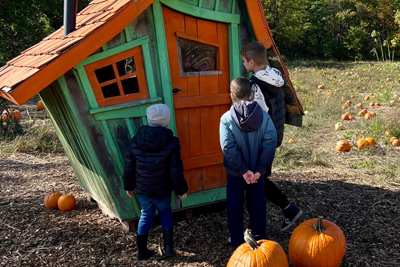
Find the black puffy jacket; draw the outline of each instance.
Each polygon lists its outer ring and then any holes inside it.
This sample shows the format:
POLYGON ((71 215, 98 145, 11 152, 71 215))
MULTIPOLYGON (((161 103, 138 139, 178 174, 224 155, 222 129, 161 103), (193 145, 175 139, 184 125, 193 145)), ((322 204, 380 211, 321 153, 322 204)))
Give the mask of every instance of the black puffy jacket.
POLYGON ((142 194, 154 198, 161 198, 170 195, 173 190, 179 195, 185 194, 189 189, 183 174, 183 163, 181 159, 179 138, 173 136, 173 132, 169 129, 161 127, 141 126, 137 133, 132 139, 128 155, 125 161, 125 167, 123 176, 124 190, 129 191, 136 190, 137 194, 142 194))
POLYGON ((279 87, 276 87, 265 82, 260 80, 253 75, 250 80, 251 85, 256 84, 259 86, 264 96, 266 104, 269 108, 268 112, 273 122, 277 132, 277 148, 282 144, 284 128, 285 118, 285 102, 283 90, 279 87))

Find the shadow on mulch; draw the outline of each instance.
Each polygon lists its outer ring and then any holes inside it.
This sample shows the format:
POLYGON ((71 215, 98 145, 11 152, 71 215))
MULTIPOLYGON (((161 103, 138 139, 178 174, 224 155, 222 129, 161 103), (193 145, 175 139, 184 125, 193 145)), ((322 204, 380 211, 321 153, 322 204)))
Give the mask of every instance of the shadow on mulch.
MULTIPOLYGON (((96 204, 85 200, 83 192, 77 193, 78 205, 74 211, 66 212, 44 209, 42 197, 21 194, 21 198, 9 199, 2 193, 7 189, 1 186, 0 211, 0 266, 190 266, 225 266, 234 250, 227 241, 229 234, 226 219, 226 202, 221 202, 216 204, 194 208, 192 218, 186 220, 186 211, 174 212, 175 230, 175 243, 176 257, 160 261, 155 258, 140 262, 136 261, 135 233, 123 234, 120 223, 102 215, 96 204)), ((282 174, 287 177, 275 183, 285 191, 289 198, 305 212, 298 223, 321 215, 338 225, 344 232, 347 242, 347 250, 341 266, 400 266, 400 228, 399 191, 351 183, 351 178, 344 175, 336 175, 335 180, 318 180, 318 173, 310 174, 296 173, 296 182, 288 181, 290 175, 282 174)), ((288 244, 294 227, 283 233, 279 231, 284 216, 278 208, 268 202, 268 223, 267 227, 268 239, 278 242, 288 254, 288 244)), ((158 216, 149 234, 149 247, 158 251, 162 246, 162 230, 158 216)))

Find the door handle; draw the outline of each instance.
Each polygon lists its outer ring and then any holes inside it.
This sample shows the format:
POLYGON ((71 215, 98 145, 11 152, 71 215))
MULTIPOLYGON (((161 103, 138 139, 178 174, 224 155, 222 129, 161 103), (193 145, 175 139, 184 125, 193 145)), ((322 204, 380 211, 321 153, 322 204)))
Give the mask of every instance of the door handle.
POLYGON ((172 92, 175 94, 180 93, 178 92, 182 90, 178 88, 174 88, 173 90, 172 88, 172 92))

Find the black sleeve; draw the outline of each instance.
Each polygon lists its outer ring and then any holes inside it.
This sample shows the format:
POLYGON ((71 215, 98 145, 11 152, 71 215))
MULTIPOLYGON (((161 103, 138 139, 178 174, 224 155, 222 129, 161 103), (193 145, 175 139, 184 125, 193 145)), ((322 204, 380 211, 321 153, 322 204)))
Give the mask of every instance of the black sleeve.
POLYGON ((128 155, 125 160, 125 166, 123 176, 123 180, 124 190, 127 191, 132 191, 135 189, 136 183, 136 158, 133 152, 132 143, 131 146, 129 150, 128 155))
POLYGON ((181 150, 180 143, 178 138, 174 138, 173 143, 174 141, 170 162, 170 175, 173 186, 173 188, 176 194, 181 195, 185 194, 188 190, 188 186, 183 173, 183 163, 181 159, 181 155, 180 150, 181 150))

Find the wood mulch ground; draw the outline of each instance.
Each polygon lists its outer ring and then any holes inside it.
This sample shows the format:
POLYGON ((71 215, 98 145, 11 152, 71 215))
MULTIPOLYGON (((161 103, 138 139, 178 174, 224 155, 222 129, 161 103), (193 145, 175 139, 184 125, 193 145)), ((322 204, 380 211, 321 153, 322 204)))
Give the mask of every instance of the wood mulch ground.
MULTIPOLYGON (((185 219, 185 212, 175 212, 175 241, 176 257, 160 261, 156 258, 138 263, 136 259, 135 233, 123 233, 120 223, 103 215, 95 203, 87 201, 85 194, 81 188, 65 155, 37 155, 16 153, 0 160, 0 266, 225 266, 233 251, 227 241, 228 236, 225 203, 194 209, 192 219, 185 219), (77 197, 77 207, 69 212, 45 209, 43 202, 44 196, 50 191, 49 184, 62 183, 68 192, 77 197)), ((304 212, 299 222, 322 215, 337 224, 344 232, 347 242, 347 249, 341 266, 400 266, 400 184, 374 182, 374 173, 342 172, 326 168, 301 171, 277 172, 271 177, 304 212)), ((279 231, 283 217, 279 209, 268 203, 268 239, 277 241, 288 254, 288 244, 294 227, 283 233, 279 231)), ((149 239, 149 247, 158 251, 161 243, 161 229, 159 221, 155 221, 149 239)))

